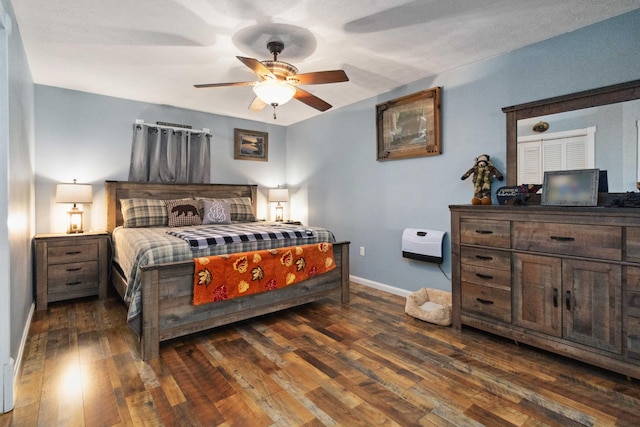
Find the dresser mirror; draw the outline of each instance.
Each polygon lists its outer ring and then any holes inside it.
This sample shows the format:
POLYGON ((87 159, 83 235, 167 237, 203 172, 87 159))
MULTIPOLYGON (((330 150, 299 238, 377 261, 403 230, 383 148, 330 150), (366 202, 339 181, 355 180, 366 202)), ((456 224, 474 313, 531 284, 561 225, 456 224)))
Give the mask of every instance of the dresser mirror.
MULTIPOLYGON (((585 166, 607 170, 608 176, 609 192, 636 191, 636 184, 640 179, 640 152, 638 147, 640 135, 640 80, 629 82, 503 108, 506 114, 507 132, 507 159, 506 164, 507 174, 506 185, 519 185, 518 172, 538 165, 526 164, 527 156, 518 155, 518 139, 535 139, 535 135, 552 138, 556 135, 565 135, 576 130, 583 131, 591 136, 593 145, 591 153, 587 152, 586 157, 592 156, 590 166, 585 166)), ((573 152, 569 146, 562 156, 569 157, 567 165, 572 165, 571 158, 573 152)), ((542 182, 524 182, 528 184, 539 184, 542 182)))

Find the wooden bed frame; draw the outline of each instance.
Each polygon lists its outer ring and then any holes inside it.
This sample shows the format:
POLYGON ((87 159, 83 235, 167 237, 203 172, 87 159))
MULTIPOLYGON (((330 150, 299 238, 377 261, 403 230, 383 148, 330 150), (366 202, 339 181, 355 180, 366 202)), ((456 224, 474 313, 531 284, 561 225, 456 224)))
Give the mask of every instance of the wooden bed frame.
MULTIPOLYGON (((337 268, 329 272, 306 280, 295 285, 281 289, 194 307, 191 302, 193 282, 194 264, 192 260, 143 267, 141 277, 142 289, 141 358, 148 360, 159 356, 160 342, 174 338, 293 307, 322 299, 334 292, 340 292, 342 303, 349 303, 349 242, 334 243, 334 255, 337 268)), ((257 189, 255 185, 195 184, 161 184, 105 181, 107 220, 107 230, 111 233, 115 227, 123 223, 120 200, 130 198, 171 199, 190 197, 224 198, 237 197, 251 197, 255 215, 257 189)), ((111 280, 118 293, 123 296, 127 281, 114 265, 111 272, 111 280)))

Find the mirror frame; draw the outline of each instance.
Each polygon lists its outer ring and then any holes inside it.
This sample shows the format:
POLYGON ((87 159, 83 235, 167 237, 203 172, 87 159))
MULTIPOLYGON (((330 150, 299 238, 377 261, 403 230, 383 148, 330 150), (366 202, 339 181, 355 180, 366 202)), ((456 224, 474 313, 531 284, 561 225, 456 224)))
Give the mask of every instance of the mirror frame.
POLYGON ((506 115, 506 150, 507 154, 506 165, 506 185, 511 186, 517 185, 517 120, 581 109, 632 100, 640 99, 640 80, 628 82, 551 98, 536 101, 502 108, 502 110, 506 115))

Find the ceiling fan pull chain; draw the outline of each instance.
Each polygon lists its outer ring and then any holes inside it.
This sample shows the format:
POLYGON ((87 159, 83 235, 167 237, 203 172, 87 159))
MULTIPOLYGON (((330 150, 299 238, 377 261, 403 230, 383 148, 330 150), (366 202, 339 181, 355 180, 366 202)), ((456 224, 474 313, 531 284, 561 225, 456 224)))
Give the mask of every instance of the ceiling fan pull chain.
POLYGON ((277 119, 276 112, 276 108, 278 105, 277 103, 273 103, 271 104, 273 108, 273 119, 275 120, 277 119))

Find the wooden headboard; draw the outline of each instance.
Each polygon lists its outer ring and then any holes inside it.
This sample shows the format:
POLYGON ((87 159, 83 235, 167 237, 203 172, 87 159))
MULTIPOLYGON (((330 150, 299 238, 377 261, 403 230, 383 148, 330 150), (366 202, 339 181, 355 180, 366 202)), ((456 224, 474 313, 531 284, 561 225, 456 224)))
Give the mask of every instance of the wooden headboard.
POLYGON ((123 224, 120 200, 130 198, 160 199, 164 200, 201 197, 212 198, 249 197, 252 202, 253 212, 256 216, 257 194, 257 185, 227 184, 178 184, 148 183, 117 181, 105 181, 107 222, 106 223, 107 231, 112 232, 114 228, 123 224))

